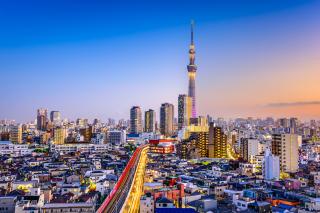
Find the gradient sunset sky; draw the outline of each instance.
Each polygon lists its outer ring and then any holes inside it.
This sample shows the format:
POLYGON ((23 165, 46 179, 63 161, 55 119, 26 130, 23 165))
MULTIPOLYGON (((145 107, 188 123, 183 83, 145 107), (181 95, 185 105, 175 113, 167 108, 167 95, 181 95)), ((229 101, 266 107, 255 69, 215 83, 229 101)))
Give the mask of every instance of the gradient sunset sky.
POLYGON ((72 119, 79 117, 105 119, 110 118, 128 118, 131 105, 140 105, 144 111, 150 108, 158 111, 161 103, 168 102, 177 105, 178 94, 187 93, 187 72, 190 20, 195 19, 196 63, 198 67, 196 85, 197 107, 201 115, 209 114, 215 117, 272 117, 296 116, 302 119, 320 118, 320 1, 297 0, 207 1, 166 1, 78 1, 59 0, 45 1, 5 1, 0 2, 0 70, 1 88, 0 119, 15 119, 19 121, 29 121, 35 118, 37 108, 44 107, 50 110, 60 110, 63 116, 72 119))

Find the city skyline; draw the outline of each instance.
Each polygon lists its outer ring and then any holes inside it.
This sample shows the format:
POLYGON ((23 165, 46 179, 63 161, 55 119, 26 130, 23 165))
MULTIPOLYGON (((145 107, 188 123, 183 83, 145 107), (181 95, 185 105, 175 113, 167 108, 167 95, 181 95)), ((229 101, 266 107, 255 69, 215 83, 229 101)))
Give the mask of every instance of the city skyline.
POLYGON ((73 212, 98 213, 137 213, 186 212, 190 213, 279 212, 292 212, 303 213, 320 212, 320 61, 320 0, 248 0, 150 1, 142 0, 124 2, 92 0, 65 1, 13 0, 0 3, 0 72, 1 80, 0 131, 0 212, 13 213, 29 212, 36 213, 73 212))
MULTIPOLYGON (((65 4, 59 10, 61 17, 57 19, 55 12, 45 4, 40 4, 30 11, 37 12, 24 23, 21 19, 26 13, 21 4, 16 12, 25 12, 4 24, 0 45, 1 72, 3 77, 2 85, 5 92, 2 98, 3 102, 0 106, 0 119, 14 119, 20 122, 35 120, 36 110, 41 107, 61 111, 62 117, 74 119, 78 117, 106 119, 112 117, 117 119, 129 117, 129 108, 135 105, 141 106, 142 110, 154 109, 158 116, 161 104, 167 102, 175 105, 177 111, 178 95, 187 93, 186 63, 188 63, 189 25, 191 19, 196 20, 196 30, 197 64, 200 70, 197 76, 197 114, 228 118, 245 117, 287 117, 294 116, 303 119, 320 118, 320 89, 317 83, 320 57, 318 38, 320 34, 320 15, 316 12, 320 6, 319 2, 284 1, 283 5, 274 1, 268 8, 247 0, 246 4, 238 10, 228 8, 222 3, 207 3, 206 15, 201 15, 204 6, 196 6, 195 13, 188 17, 178 18, 182 11, 177 3, 173 5, 168 17, 156 17, 142 11, 139 18, 146 16, 150 17, 150 21, 135 19, 128 23, 123 20, 110 20, 115 14, 105 14, 103 10, 107 5, 91 4, 97 14, 93 17, 89 9, 88 14, 79 14, 87 5, 83 2, 77 6, 78 12, 66 13, 73 6, 65 4), (47 22, 48 26, 43 26, 41 21, 37 20, 40 14, 47 22), (65 30, 69 23, 75 28, 65 30), (79 21, 72 18, 77 13, 79 21), (220 9, 223 13, 213 13, 220 9), (174 21, 169 22, 171 17, 175 17, 174 21), (67 20, 66 24, 62 24, 63 19, 67 20), (48 34, 40 30, 49 30, 48 34), (100 5, 102 10, 96 11, 100 5), (178 9, 177 15, 172 13, 178 9), (44 16, 43 11, 49 12, 44 16), (21 24, 28 24, 24 28, 21 24), (126 27, 120 29, 121 24, 126 27)), ((1 13, 0 18, 4 19, 12 16, 7 10, 1 13)), ((7 4, 1 10, 12 9, 12 5, 7 4)), ((160 7, 155 12, 161 13, 164 8, 160 7)), ((115 8, 120 5, 110 4, 115 8)), ((185 4, 182 9, 189 9, 185 4)), ((127 18, 134 14, 130 12, 127 18)), ((144 6, 154 8, 148 4, 144 6)))

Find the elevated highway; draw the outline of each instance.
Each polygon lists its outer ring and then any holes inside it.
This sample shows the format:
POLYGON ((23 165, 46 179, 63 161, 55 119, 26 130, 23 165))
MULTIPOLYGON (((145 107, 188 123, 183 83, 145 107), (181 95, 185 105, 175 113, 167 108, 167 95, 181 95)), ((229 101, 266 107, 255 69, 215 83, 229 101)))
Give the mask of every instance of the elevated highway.
MULTIPOLYGON (((149 146, 147 145, 142 145, 136 149, 118 180, 114 187, 108 196, 101 205, 97 211, 97 213, 111 213, 126 212, 127 208, 123 207, 128 205, 128 202, 136 202, 130 204, 134 204, 134 209, 139 208, 140 196, 133 199, 132 195, 137 196, 139 195, 134 193, 139 191, 134 184, 138 183, 143 185, 143 180, 141 181, 141 176, 144 172, 143 162, 146 163, 147 153, 149 146)), ((134 210, 130 212, 135 212, 134 210)))

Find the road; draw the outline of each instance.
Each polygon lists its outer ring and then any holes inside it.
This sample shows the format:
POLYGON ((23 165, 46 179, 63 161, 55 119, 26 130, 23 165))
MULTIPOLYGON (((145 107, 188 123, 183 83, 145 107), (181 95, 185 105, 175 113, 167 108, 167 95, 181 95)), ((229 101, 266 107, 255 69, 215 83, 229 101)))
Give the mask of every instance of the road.
POLYGON ((147 156, 148 148, 144 148, 141 153, 141 155, 138 164, 130 190, 125 202, 121 210, 121 212, 131 213, 135 213, 139 212, 140 202, 140 198, 143 193, 144 178, 146 163, 147 165, 147 156))
MULTIPOLYGON (((112 191, 104 201, 97 211, 97 213, 111 213, 126 212, 124 206, 125 203, 129 198, 131 202, 130 196, 135 190, 136 186, 132 187, 133 183, 135 184, 139 184, 143 186, 143 182, 141 182, 141 178, 137 178, 143 174, 144 174, 144 169, 142 166, 142 162, 146 162, 147 155, 148 145, 144 145, 137 148, 132 156, 129 161, 126 167, 119 178, 119 179, 112 191), (139 182, 135 181, 139 180, 139 182)), ((134 201, 139 203, 134 203, 135 209, 138 208, 139 210, 140 195, 138 199, 134 199, 134 201)))

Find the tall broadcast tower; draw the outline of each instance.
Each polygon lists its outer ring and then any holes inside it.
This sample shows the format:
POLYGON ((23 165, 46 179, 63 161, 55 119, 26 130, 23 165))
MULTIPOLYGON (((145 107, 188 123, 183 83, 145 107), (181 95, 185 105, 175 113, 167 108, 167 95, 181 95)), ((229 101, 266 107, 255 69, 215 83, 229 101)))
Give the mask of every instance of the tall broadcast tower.
POLYGON ((196 109, 196 105, 195 86, 195 82, 197 67, 195 64, 195 53, 194 38, 193 40, 194 35, 193 34, 194 23, 192 20, 191 25, 191 43, 189 49, 189 65, 187 66, 188 72, 189 83, 188 92, 188 96, 191 97, 192 101, 192 113, 191 117, 194 118, 198 117, 197 116, 196 109))

